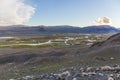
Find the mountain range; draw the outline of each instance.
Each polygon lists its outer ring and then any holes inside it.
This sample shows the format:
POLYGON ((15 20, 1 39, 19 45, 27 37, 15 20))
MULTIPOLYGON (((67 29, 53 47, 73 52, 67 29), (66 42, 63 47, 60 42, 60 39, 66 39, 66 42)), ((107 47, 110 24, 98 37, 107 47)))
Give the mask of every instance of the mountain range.
POLYGON ((6 26, 2 27, 1 25, 0 30, 0 35, 27 35, 32 34, 30 35, 35 34, 48 34, 63 33, 77 33, 90 34, 94 34, 92 33, 98 34, 113 33, 119 33, 120 31, 120 29, 118 28, 113 27, 115 26, 105 25, 98 25, 92 26, 82 27, 70 26, 66 25, 52 26, 33 26, 19 25, 13 25, 11 26, 6 26))

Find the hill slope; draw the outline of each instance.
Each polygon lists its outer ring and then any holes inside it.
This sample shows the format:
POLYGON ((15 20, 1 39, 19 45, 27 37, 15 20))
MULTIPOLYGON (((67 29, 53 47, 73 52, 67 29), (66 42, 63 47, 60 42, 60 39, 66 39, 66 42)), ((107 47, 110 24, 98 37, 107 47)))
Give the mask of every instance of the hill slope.
POLYGON ((119 33, 117 34, 116 34, 110 37, 106 40, 102 42, 97 43, 91 46, 91 51, 89 53, 88 57, 91 57, 92 59, 96 57, 103 58, 105 59, 103 60, 110 60, 111 56, 113 60, 114 58, 115 61, 119 61, 120 59, 120 33, 119 33))

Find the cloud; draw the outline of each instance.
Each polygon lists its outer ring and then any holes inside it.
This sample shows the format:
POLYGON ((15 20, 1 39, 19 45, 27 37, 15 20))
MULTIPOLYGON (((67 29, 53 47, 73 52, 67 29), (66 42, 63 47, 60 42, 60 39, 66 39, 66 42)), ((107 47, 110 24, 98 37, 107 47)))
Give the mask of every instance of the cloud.
POLYGON ((105 25, 110 25, 112 23, 110 18, 106 17, 102 17, 98 18, 97 20, 94 20, 98 23, 96 24, 105 25))
POLYGON ((24 0, 0 0, 0 25, 11 25, 22 24, 28 21, 35 12, 35 8, 29 5, 24 3, 24 0))

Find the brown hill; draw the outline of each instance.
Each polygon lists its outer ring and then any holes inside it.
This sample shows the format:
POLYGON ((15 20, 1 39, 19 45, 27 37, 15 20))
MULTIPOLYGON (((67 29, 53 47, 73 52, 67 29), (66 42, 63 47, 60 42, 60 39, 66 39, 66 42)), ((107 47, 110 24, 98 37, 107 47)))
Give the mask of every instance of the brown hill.
POLYGON ((118 62, 120 61, 120 33, 113 35, 106 40, 102 42, 99 42, 92 45, 90 49, 92 50, 88 52, 88 57, 91 59, 97 60, 95 59, 100 60, 108 60, 108 61, 112 59, 115 59, 111 61, 113 61, 113 63, 118 62))
POLYGON ((91 47, 95 47, 100 46, 98 47, 103 46, 118 46, 119 48, 120 44, 120 33, 116 34, 111 36, 106 40, 102 42, 98 42, 92 45, 91 47))

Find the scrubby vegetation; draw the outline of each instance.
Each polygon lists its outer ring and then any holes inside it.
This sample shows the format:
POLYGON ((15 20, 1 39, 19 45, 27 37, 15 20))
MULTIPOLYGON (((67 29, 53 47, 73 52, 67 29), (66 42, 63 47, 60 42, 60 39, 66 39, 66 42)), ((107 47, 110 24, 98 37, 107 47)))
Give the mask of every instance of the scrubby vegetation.
POLYGON ((88 34, 84 35, 81 34, 77 35, 73 35, 69 36, 61 35, 48 36, 42 37, 36 37, 34 38, 30 37, 32 38, 28 37, 30 38, 24 37, 20 37, 22 38, 15 37, 11 39, 7 39, 0 41, 0 48, 38 48, 53 47, 65 46, 68 45, 66 46, 71 45, 88 45, 88 46, 93 44, 94 43, 102 41, 106 39, 107 39, 108 35, 94 35, 96 34, 92 35, 86 35, 88 34))

